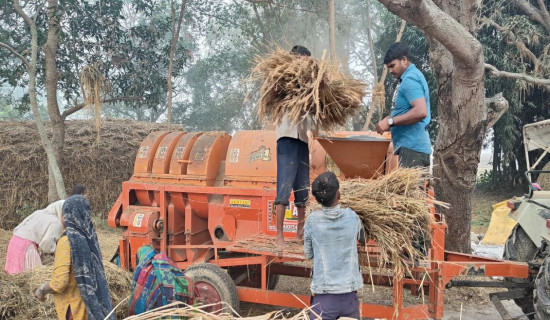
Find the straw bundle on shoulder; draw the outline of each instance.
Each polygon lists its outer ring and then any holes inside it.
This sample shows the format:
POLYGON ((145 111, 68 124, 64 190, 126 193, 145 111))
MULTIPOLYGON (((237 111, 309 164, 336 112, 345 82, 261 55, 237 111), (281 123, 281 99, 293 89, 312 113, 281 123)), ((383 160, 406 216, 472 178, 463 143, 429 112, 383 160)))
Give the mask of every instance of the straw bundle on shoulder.
POLYGON ((291 54, 281 49, 279 49, 264 56, 257 56, 254 61, 255 66, 252 72, 252 78, 262 81, 258 111, 260 120, 268 118, 275 123, 280 123, 286 113, 293 124, 297 124, 309 115, 314 123, 324 130, 332 130, 337 126, 345 124, 347 119, 358 111, 365 93, 365 84, 341 73, 338 69, 336 63, 325 63, 324 58, 320 60, 312 57, 299 56, 291 54))
POLYGON ((374 239, 380 250, 376 260, 380 269, 391 264, 394 273, 399 276, 410 273, 410 266, 413 261, 426 259, 425 254, 419 251, 418 246, 412 245, 420 240, 424 240, 429 243, 431 236, 430 226, 434 221, 427 202, 427 195, 422 187, 427 176, 427 170, 416 168, 399 168, 376 180, 358 179, 345 180, 341 182, 340 188, 341 196, 340 205, 353 209, 360 217, 363 223, 368 239, 374 239))

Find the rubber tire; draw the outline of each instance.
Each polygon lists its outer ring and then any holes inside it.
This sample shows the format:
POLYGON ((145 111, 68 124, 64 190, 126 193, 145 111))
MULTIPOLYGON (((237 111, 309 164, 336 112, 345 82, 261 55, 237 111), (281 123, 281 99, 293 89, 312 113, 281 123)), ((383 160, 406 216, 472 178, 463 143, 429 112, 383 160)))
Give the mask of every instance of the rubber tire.
MULTIPOLYGON (((200 263, 191 266, 185 270, 184 274, 196 283, 197 282, 205 282, 215 288, 222 301, 226 302, 230 307, 238 313, 240 310, 240 302, 235 284, 227 272, 227 271, 213 264, 207 263, 200 263)), ((225 312, 231 312, 231 310, 225 310, 225 312)))
POLYGON ((533 293, 534 297, 533 300, 535 311, 535 319, 540 320, 550 319, 550 257, 546 257, 541 267, 535 280, 535 285, 533 293))
MULTIPOLYGON (((518 223, 511 232, 505 244, 503 259, 521 262, 528 262, 534 258, 538 249, 520 225, 518 223)), ((515 303, 520 307, 525 314, 534 312, 535 310, 533 302, 533 292, 529 291, 525 297, 514 299, 515 303)), ((507 280, 518 283, 529 283, 533 281, 531 274, 528 279, 514 278, 507 278, 507 280)), ((533 314, 528 318, 533 319, 533 314)))

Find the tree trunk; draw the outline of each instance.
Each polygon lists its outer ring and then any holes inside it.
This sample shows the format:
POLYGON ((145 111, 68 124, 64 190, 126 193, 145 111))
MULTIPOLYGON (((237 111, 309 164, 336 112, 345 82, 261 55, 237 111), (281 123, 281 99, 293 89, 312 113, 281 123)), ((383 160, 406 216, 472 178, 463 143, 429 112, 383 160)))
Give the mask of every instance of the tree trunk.
POLYGON ((335 4, 334 0, 328 0, 329 14, 329 43, 330 55, 330 59, 335 60, 337 57, 336 48, 335 27, 335 4))
MULTIPOLYGON (((58 166, 62 166, 63 160, 63 154, 65 131, 65 125, 64 120, 61 116, 57 100, 57 87, 58 77, 56 65, 56 55, 58 46, 60 27, 59 23, 60 13, 58 6, 58 0, 48 0, 48 31, 47 40, 43 48, 45 61, 45 83, 47 107, 50 118, 52 130, 52 146, 58 166)), ((49 166, 49 180, 48 201, 52 202, 59 199, 64 199, 66 196, 66 189, 58 190, 55 186, 59 183, 56 181, 57 177, 53 173, 51 163, 49 166)))
POLYGON ((453 251, 470 252, 470 230, 472 198, 483 139, 487 129, 487 114, 484 98, 485 91, 484 82, 484 59, 481 45, 475 36, 477 2, 472 0, 457 2, 450 0, 440 0, 436 4, 430 0, 379 0, 392 12, 423 30, 430 41, 430 51, 431 63, 437 79, 438 87, 438 115, 439 131, 434 148, 434 160, 435 194, 438 199, 452 204, 450 209, 438 208, 445 215, 448 226, 448 233, 446 239, 446 248, 453 251))
MULTIPOLYGON (((49 140, 43 123, 39 114, 36 92, 36 68, 38 52, 38 37, 36 25, 33 19, 30 18, 21 8, 18 0, 14 0, 13 5, 15 10, 25 21, 29 27, 31 36, 31 59, 30 63, 21 56, 20 57, 27 67, 29 75, 29 94, 32 113, 38 128, 39 135, 47 156, 50 173, 53 178, 55 188, 52 188, 60 198, 66 198, 66 193, 64 183, 52 145, 49 140)), ((57 10, 57 3, 53 1, 55 5, 52 9, 51 5, 48 12, 50 16, 57 10)))
POLYGON ((171 129, 172 119, 172 99, 173 95, 172 82, 172 78, 173 62, 176 46, 179 38, 180 30, 185 8, 186 4, 186 0, 183 0, 181 4, 177 25, 176 24, 174 1, 172 0, 171 3, 172 30, 172 37, 171 42, 169 64, 167 78, 167 89, 168 93, 167 102, 167 121, 170 129, 171 129))

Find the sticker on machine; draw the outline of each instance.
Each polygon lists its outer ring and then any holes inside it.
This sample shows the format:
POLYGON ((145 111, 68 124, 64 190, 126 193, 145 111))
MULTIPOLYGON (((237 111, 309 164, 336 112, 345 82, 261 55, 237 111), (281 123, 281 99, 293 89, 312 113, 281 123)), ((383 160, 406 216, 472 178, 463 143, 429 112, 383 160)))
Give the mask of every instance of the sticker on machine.
POLYGON ((239 159, 239 157, 240 149, 236 148, 231 148, 229 152, 229 162, 232 163, 237 163, 239 159))
POLYGON ((138 153, 138 158, 146 158, 149 150, 149 146, 143 146, 139 148, 138 153))
POLYGON ((134 217, 132 225, 138 228, 142 226, 142 222, 145 214, 139 213, 134 216, 134 217))
POLYGON ((230 207, 234 207, 249 208, 251 207, 251 200, 237 199, 230 199, 229 202, 230 207))
MULTIPOLYGON (((290 202, 288 206, 285 209, 285 216, 283 224, 283 232, 297 232, 297 228, 298 218, 297 208, 295 207, 293 202, 290 202)), ((267 208, 267 229, 271 231, 276 231, 277 229, 276 222, 277 224, 276 211, 275 206, 273 200, 269 200, 267 208)))

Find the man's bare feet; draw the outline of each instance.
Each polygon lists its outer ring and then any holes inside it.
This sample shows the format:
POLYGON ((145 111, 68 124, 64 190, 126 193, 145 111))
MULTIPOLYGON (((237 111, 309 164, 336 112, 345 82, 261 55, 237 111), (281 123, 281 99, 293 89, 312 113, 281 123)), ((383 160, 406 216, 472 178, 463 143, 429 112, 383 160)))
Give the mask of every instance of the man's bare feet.
POLYGON ((286 247, 287 244, 286 243, 283 237, 279 237, 278 235, 276 242, 277 247, 282 248, 286 247))

